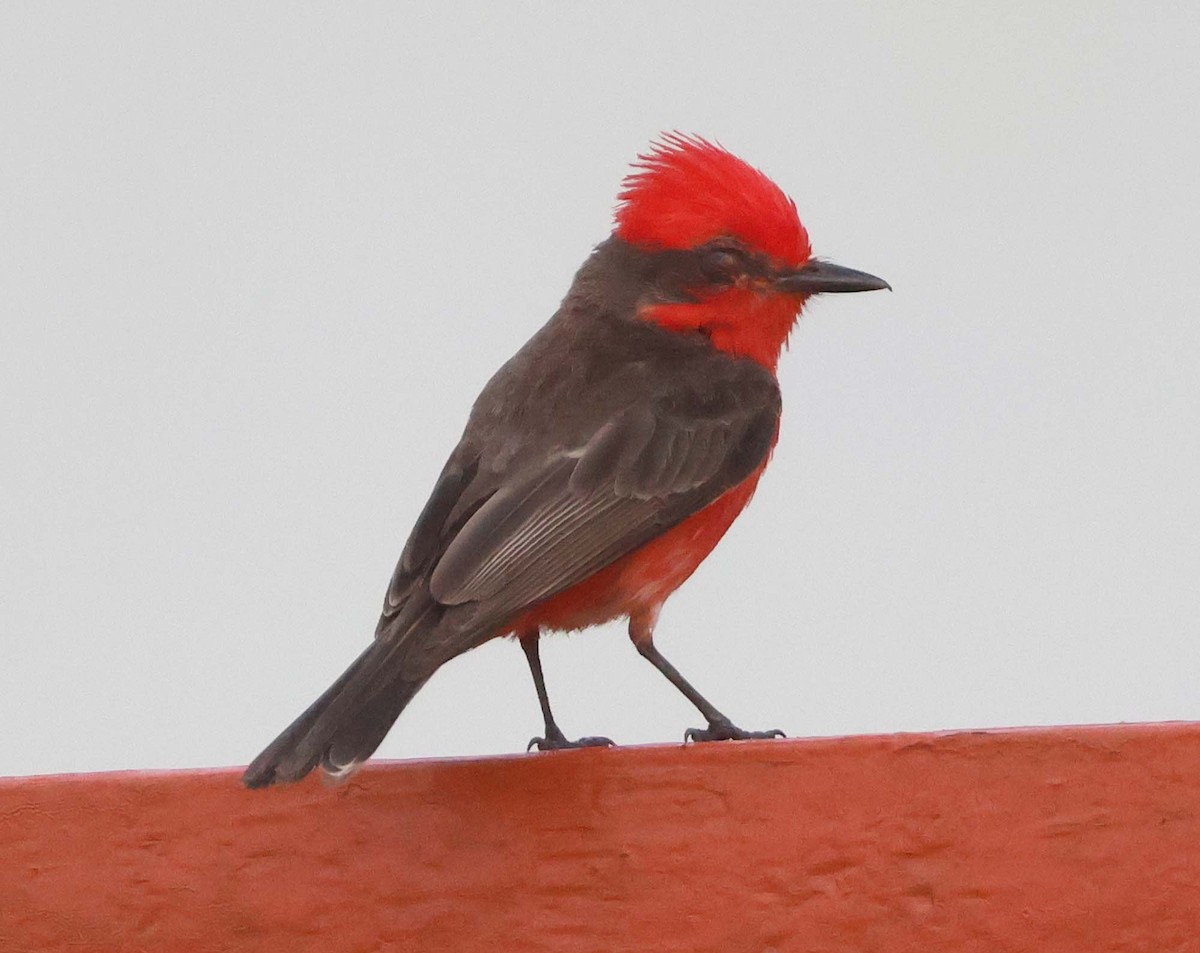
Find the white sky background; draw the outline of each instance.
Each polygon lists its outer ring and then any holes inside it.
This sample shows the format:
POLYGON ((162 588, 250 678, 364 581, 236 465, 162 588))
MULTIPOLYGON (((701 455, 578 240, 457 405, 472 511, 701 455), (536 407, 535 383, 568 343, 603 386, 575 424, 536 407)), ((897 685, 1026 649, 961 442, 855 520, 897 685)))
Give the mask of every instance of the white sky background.
MULTIPOLYGON (((355 5, 3 4, 0 25, 0 774, 244 764, 340 673, 370 637, 391 568, 475 397, 492 371, 550 316, 588 250, 608 234, 614 195, 630 159, 664 128, 712 136, 769 174, 795 198, 819 255, 887 277, 896 292, 827 298, 811 304, 780 367, 786 407, 781 444, 751 508, 661 616, 658 646, 738 724, 810 735, 1008 725, 1200 718, 1200 107, 1200 8, 1193 4, 893 4, 355 5)), ((496 642, 447 666, 409 708, 378 754, 390 758, 516 752, 542 727, 523 657, 516 646, 496 642)), ((607 734, 625 744, 677 740, 699 717, 612 626, 544 645, 551 697, 567 734, 607 734)))

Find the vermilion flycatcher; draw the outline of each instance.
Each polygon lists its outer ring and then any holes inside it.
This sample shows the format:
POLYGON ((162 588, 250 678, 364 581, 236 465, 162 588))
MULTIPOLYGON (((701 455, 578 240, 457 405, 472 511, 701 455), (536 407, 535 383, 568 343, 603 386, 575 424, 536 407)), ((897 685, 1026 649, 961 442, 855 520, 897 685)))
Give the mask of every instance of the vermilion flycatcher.
POLYGON ((620 192, 614 233, 586 259, 556 315, 487 383, 407 542, 388 589, 374 640, 326 691, 252 762, 243 777, 250 788, 298 780, 317 766, 343 776, 373 753, 406 705, 442 664, 500 635, 516 636, 525 650, 545 721, 544 735, 530 742, 541 750, 612 743, 602 737, 568 741, 552 716, 537 652, 542 630, 574 630, 626 616, 633 645, 699 708, 708 725, 684 735, 694 741, 769 737, 780 732, 744 732, 702 696, 655 648, 651 635, 662 604, 696 569, 749 501, 776 442, 782 401, 775 373, 780 351, 810 294, 877 290, 890 287, 875 276, 815 260, 793 202, 767 177, 719 146, 699 138, 671 133, 638 160, 620 192))

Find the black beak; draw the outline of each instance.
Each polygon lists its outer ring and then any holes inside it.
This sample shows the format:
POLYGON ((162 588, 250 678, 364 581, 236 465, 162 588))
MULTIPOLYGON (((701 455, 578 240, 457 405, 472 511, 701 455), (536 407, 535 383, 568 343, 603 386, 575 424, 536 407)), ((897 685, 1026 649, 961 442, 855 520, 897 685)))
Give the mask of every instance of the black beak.
POLYGON ((778 274, 772 285, 778 292, 804 294, 861 292, 886 289, 892 290, 890 285, 884 280, 869 274, 823 261, 812 260, 797 270, 778 274))

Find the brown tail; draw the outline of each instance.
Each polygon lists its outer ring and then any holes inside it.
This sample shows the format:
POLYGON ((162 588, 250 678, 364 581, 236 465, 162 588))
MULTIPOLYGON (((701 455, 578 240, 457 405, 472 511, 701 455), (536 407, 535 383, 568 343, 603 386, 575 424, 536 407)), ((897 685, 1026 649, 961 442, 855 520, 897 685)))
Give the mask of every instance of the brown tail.
POLYGON ((345 775, 374 752, 403 710, 439 666, 475 642, 463 633, 442 632, 436 622, 431 630, 418 626, 404 634, 381 637, 368 646, 337 680, 254 759, 243 774, 243 783, 250 789, 298 781, 319 765, 331 775, 345 775))

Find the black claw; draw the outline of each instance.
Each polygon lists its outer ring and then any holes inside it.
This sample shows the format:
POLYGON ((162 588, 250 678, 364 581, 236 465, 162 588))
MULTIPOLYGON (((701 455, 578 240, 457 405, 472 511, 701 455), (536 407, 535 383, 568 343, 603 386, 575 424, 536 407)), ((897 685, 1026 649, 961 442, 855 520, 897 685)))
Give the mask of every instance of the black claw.
POLYGON ((527 746, 527 752, 536 748, 540 751, 548 751, 592 747, 610 747, 616 745, 611 739, 600 736, 588 736, 572 741, 559 734, 556 738, 553 734, 549 737, 533 737, 527 746))
POLYGON ((685 731, 684 742, 702 742, 732 740, 768 739, 786 737, 785 733, 778 729, 763 731, 746 731, 727 721, 721 722, 710 722, 706 729, 690 728, 685 731))

